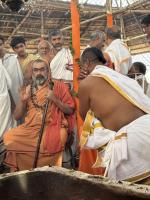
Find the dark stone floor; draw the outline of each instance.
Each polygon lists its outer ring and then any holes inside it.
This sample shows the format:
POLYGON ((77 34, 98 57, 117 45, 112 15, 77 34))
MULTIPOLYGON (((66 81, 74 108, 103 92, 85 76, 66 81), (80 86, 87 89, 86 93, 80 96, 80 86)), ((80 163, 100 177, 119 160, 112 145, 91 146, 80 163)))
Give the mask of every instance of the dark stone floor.
POLYGON ((0 176, 0 200, 139 200, 150 199, 150 187, 146 186, 138 185, 134 185, 127 183, 120 183, 112 182, 99 176, 93 176, 79 172, 74 171, 61 168, 54 167, 50 168, 46 167, 45 168, 37 169, 33 171, 27 171, 11 174, 4 175, 4 174, 0 176))

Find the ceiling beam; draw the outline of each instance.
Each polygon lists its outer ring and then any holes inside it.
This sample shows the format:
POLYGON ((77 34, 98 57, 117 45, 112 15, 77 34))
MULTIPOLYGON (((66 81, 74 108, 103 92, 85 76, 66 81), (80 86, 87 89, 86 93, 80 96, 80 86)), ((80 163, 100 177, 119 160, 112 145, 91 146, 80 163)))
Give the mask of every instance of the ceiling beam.
POLYGON ((10 42, 11 39, 19 29, 22 25, 27 19, 30 15, 32 12, 32 10, 29 10, 27 14, 25 16, 20 22, 17 26, 13 31, 10 36, 9 36, 7 41, 6 42, 6 43, 10 42))
POLYGON ((142 35, 138 35, 133 37, 128 37, 123 41, 128 42, 129 41, 138 39, 146 37, 146 34, 140 34, 142 35))
MULTIPOLYGON (((0 16, 4 16, 2 17, 6 16, 10 17, 12 20, 12 17, 17 17, 24 18, 25 15, 21 14, 15 14, 13 13, 11 14, 3 12, 0 10, 0 16)), ((52 19, 60 20, 61 19, 68 20, 68 17, 56 17, 52 19)), ((35 19, 39 20, 42 19, 38 16, 35 16, 31 15, 30 16, 31 19, 35 19)), ((44 19, 48 20, 52 20, 48 17, 44 16, 44 19)))
POLYGON ((137 17, 133 11, 132 14, 141 32, 142 34, 143 32, 143 30, 141 24, 137 18, 137 17))
POLYGON ((133 55, 143 53, 150 52, 150 47, 146 47, 144 48, 137 49, 135 50, 131 50, 131 54, 133 55))
POLYGON ((149 46, 146 42, 146 44, 140 43, 142 44, 132 45, 130 47, 131 50, 135 50, 145 48, 149 46))
POLYGON ((143 9, 139 10, 128 10, 127 13, 132 13, 130 12, 139 13, 149 14, 150 13, 150 9, 143 9))
POLYGON ((126 35, 124 23, 123 17, 124 16, 120 15, 120 21, 121 29, 122 39, 126 39, 126 35))
MULTIPOLYGON (((130 4, 130 5, 126 7, 112 12, 113 15, 120 14, 122 14, 128 10, 133 8, 138 5, 141 5, 138 3, 133 3, 135 4, 130 4)), ((96 21, 94 20, 99 20, 99 19, 107 17, 106 16, 106 12, 105 14, 98 16, 92 18, 84 21, 81 21, 80 24, 81 25, 91 22, 96 21)), ((69 27, 66 27, 60 30, 64 31, 68 30, 72 28, 72 26, 67 26, 69 27)), ((147 2, 147 0, 143 0, 142 2, 141 0, 141 4, 143 2, 147 2)))
MULTIPOLYGON (((57 3, 57 1, 53 2, 55 1, 51 1, 48 3, 49 2, 44 3, 40 3, 38 2, 34 4, 34 5, 27 2, 25 5, 27 9, 29 5, 30 6, 34 9, 42 9, 55 10, 57 9, 66 11, 64 10, 70 10, 70 2, 62 2, 58 1, 57 3)), ((89 12, 93 11, 94 12, 98 12, 99 10, 103 10, 104 13, 105 11, 105 7, 97 5, 96 5, 91 8, 91 7, 90 3, 89 5, 85 4, 79 4, 80 8, 80 12, 89 12)))

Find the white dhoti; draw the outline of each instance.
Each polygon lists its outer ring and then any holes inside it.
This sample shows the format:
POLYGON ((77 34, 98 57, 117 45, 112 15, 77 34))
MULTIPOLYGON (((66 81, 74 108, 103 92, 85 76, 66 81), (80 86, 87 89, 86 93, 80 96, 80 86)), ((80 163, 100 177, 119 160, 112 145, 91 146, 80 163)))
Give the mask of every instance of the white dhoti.
POLYGON ((110 179, 119 180, 129 180, 135 182, 143 179, 150 176, 150 158, 149 154, 150 142, 150 102, 149 98, 145 95, 142 89, 137 82, 123 75, 105 67, 101 66, 97 66, 90 75, 102 78, 108 82, 114 89, 135 106, 143 110, 146 114, 127 125, 123 127, 117 132, 104 128, 102 124, 99 120, 94 117, 94 113, 91 111, 88 112, 85 120, 81 137, 81 146, 84 148, 97 149, 99 153, 95 165, 92 167, 105 167, 106 169, 105 173, 110 179))
POLYGON ((72 81, 73 79, 73 60, 70 50, 65 48, 62 48, 56 55, 53 59, 50 64, 51 74, 52 74, 52 78, 61 80, 72 81))
MULTIPOLYGON (((150 157, 148 151, 149 153, 150 141, 150 115, 148 114, 137 119, 121 129, 118 133, 119 135, 122 131, 127 133, 126 144, 126 149, 125 146, 122 146, 122 149, 118 149, 117 144, 118 143, 120 143, 120 141, 115 141, 113 147, 115 152, 123 151, 121 152, 127 151, 126 155, 127 155, 126 159, 120 161, 122 162, 116 166, 116 176, 118 180, 123 180, 133 178, 133 181, 139 179, 145 178, 145 176, 149 175, 150 177, 150 157)), ((113 171, 109 170, 109 176, 113 177, 113 171)), ((115 156, 114 159, 112 162, 115 162, 115 156)))
POLYGON ((11 104, 9 95, 8 90, 11 86, 11 80, 9 76, 9 75, 6 70, 2 64, 2 62, 0 59, 0 165, 1 163, 5 149, 2 141, 3 135, 6 131, 13 127, 14 123, 11 112, 11 104))
MULTIPOLYGON (((130 179, 134 181, 140 180, 146 176, 150 176, 150 159, 149 155, 150 139, 150 115, 148 114, 137 119, 126 126, 122 128, 117 132, 106 129, 101 125, 100 126, 100 121, 93 117, 91 121, 89 121, 91 126, 90 130, 83 128, 81 139, 81 144, 83 148, 98 149, 98 157, 96 162, 93 167, 105 167, 106 169, 105 175, 107 175, 110 179, 119 180, 125 180, 130 179)), ((87 118, 89 114, 88 112, 87 118)))

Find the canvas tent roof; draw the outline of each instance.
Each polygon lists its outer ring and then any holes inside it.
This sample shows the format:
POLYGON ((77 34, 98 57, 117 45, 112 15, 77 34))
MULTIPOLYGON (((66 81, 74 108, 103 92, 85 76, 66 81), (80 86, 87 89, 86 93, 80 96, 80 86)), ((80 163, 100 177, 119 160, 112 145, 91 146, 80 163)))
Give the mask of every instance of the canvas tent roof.
MULTIPOLYGON (((0 4, 0 21, 1 33, 5 38, 8 43, 14 35, 23 35, 27 39, 28 43, 28 51, 32 53, 36 51, 37 45, 37 39, 42 35, 47 36, 49 31, 55 28, 58 28, 62 30, 64 35, 65 41, 65 45, 69 44, 71 40, 71 20, 70 5, 70 1, 38 0, 29 0, 21 10, 17 13, 13 13, 4 5, 0 4)), ((112 3, 113 9, 112 7, 114 23, 115 24, 121 27, 123 40, 124 39, 130 48, 133 55, 150 51, 150 46, 143 32, 143 29, 141 25, 141 19, 149 13, 150 7, 150 0, 113 0, 112 3)), ((90 34, 94 31, 98 29, 104 31, 106 26, 106 0, 96 1, 98 0, 80 0, 79 4, 81 27, 81 49, 85 48, 88 43, 90 34)), ((9 45, 6 46, 9 48, 9 45)))

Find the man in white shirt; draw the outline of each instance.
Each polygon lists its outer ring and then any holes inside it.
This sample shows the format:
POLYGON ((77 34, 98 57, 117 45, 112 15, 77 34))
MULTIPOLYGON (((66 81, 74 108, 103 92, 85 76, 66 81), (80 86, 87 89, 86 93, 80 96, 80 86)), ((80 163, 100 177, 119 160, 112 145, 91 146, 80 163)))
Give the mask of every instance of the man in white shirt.
POLYGON ((52 55, 53 53, 53 58, 50 64, 51 74, 52 72, 52 78, 54 79, 61 80, 65 82, 72 82, 73 80, 73 60, 71 52, 69 48, 67 48, 63 47, 63 36, 60 30, 53 30, 49 35, 49 41, 53 47, 51 51, 52 55))
POLYGON ((15 55, 14 55, 7 53, 5 48, 4 47, 4 41, 3 37, 0 36, 0 59, 2 62, 1 64, 4 66, 10 77, 13 84, 11 85, 10 92, 12 97, 15 104, 17 104, 19 99, 19 92, 18 92, 23 83, 23 77, 22 73, 18 60, 15 55))
POLYGON ((116 71, 124 75, 127 75, 129 70, 130 70, 132 63, 132 59, 131 55, 127 46, 124 42, 121 41, 121 36, 119 28, 116 26, 111 27, 113 28, 107 28, 106 31, 106 42, 108 46, 105 51, 109 56, 114 66, 115 71, 116 71))

